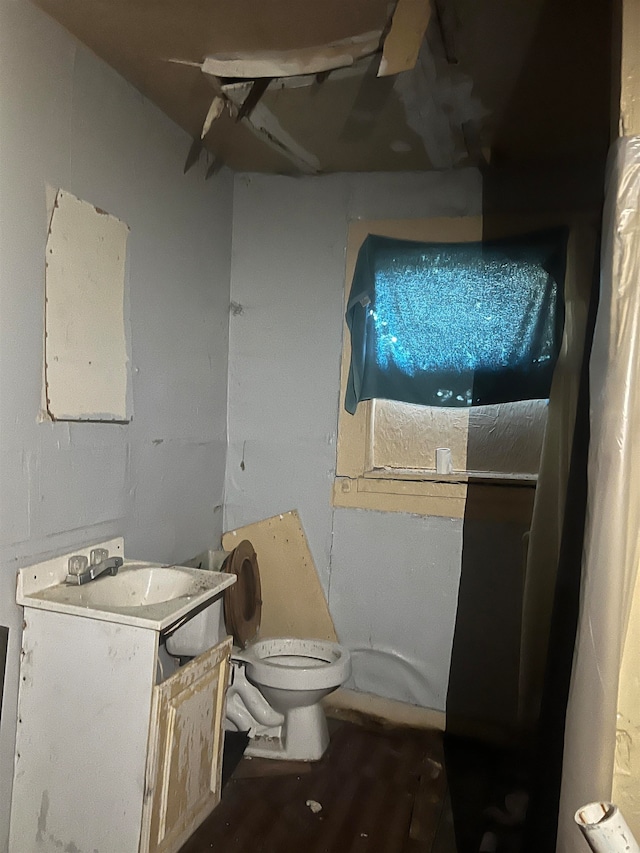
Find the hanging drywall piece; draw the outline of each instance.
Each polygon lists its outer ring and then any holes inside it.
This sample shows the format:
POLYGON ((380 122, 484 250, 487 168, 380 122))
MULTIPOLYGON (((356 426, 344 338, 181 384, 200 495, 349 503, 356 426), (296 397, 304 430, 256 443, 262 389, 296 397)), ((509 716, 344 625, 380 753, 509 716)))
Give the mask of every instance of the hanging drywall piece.
POLYGON ((45 371, 45 390, 48 415, 54 420, 109 421, 123 422, 128 420, 128 361, 125 331, 124 306, 125 267, 128 226, 118 219, 62 190, 58 190, 52 212, 46 248, 45 371))
MULTIPOLYGON (((321 167, 318 158, 313 154, 305 149, 284 129, 271 111, 262 103, 258 103, 253 106, 250 116, 244 118, 244 124, 248 128, 267 145, 285 157, 292 163, 296 170, 304 174, 315 174, 319 172, 321 167)), ((225 87, 225 94, 233 104, 241 108, 247 93, 247 88, 245 84, 238 84, 225 87)))
POLYGON ((384 41, 383 54, 378 72, 379 77, 389 76, 413 69, 417 61, 419 52, 431 15, 431 0, 398 0, 392 19, 390 30, 384 41))
POLYGON ((203 73, 217 77, 252 79, 263 77, 272 78, 305 74, 316 74, 352 65, 356 60, 377 52, 380 45, 381 31, 373 31, 319 46, 278 51, 261 51, 241 52, 230 54, 212 54, 206 57, 201 66, 203 73))
POLYGON ((213 99, 210 106, 204 121, 200 138, 203 140, 208 133, 213 123, 223 112, 225 104, 225 100, 222 96, 216 95, 213 99))
POLYGON ((226 533, 222 536, 222 547, 227 551, 233 550, 242 540, 247 539, 251 542, 256 553, 260 573, 262 601, 261 625, 259 634, 261 638, 276 637, 315 638, 336 642, 337 638, 326 600, 298 513, 294 510, 226 533))

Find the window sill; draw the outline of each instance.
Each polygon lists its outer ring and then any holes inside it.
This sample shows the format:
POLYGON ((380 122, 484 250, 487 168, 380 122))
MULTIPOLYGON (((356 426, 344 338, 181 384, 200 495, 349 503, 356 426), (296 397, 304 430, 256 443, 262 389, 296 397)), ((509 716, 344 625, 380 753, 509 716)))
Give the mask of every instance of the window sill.
POLYGON ((469 518, 510 522, 528 521, 531 516, 535 491, 535 481, 469 478, 468 482, 421 479, 393 479, 388 476, 366 476, 357 478, 335 477, 333 492, 333 505, 342 508, 355 508, 450 518, 469 518), (468 505, 467 496, 469 488, 473 490, 475 499, 468 505))

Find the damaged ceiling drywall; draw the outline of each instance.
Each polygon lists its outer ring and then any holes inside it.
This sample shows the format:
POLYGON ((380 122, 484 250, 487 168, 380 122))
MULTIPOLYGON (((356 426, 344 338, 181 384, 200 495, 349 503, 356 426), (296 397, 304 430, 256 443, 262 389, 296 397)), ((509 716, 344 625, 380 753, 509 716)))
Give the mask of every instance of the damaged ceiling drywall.
POLYGON ((45 10, 143 92, 194 138, 190 163, 205 149, 215 164, 242 170, 293 173, 442 169, 472 164, 507 164, 601 158, 608 145, 610 5, 602 0, 399 0, 326 0, 311 3, 283 0, 160 0, 35 0, 45 10))

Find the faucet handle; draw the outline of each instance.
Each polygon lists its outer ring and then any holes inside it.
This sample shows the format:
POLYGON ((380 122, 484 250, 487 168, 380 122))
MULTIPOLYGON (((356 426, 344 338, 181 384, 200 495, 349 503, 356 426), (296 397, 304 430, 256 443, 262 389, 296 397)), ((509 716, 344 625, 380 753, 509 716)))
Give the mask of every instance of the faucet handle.
POLYGON ((90 565, 95 566, 108 558, 109 554, 108 550, 104 548, 96 548, 91 550, 90 555, 90 565))
POLYGON ((82 555, 74 555, 69 557, 67 570, 69 575, 77 576, 80 575, 86 571, 88 566, 88 560, 86 556, 82 555))

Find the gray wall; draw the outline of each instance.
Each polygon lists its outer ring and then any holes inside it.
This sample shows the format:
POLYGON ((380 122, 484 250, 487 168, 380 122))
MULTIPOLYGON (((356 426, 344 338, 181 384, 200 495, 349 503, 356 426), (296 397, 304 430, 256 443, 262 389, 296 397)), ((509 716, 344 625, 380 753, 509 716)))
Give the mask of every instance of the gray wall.
POLYGON ((243 174, 235 178, 231 296, 234 305, 230 326, 229 381, 229 443, 225 504, 225 525, 228 529, 295 508, 299 510, 341 640, 354 651, 354 685, 360 689, 438 709, 444 709, 455 620, 462 547, 462 520, 331 509, 338 408, 347 224, 354 219, 473 215, 481 212, 481 180, 476 170, 451 173, 352 175, 297 179, 243 174))
POLYGON ((0 851, 6 851, 22 614, 14 603, 16 569, 37 557, 124 532, 129 556, 166 561, 183 558, 209 545, 221 531, 225 457, 229 282, 231 239, 232 179, 228 172, 205 184, 203 166, 181 174, 190 139, 136 91, 73 40, 39 10, 22 0, 1 0, 0 15, 0 623, 11 628, 0 732, 0 851), (45 182, 65 189, 123 219, 129 226, 129 297, 134 419, 130 425, 38 423, 43 350, 44 254, 46 233, 45 182))

